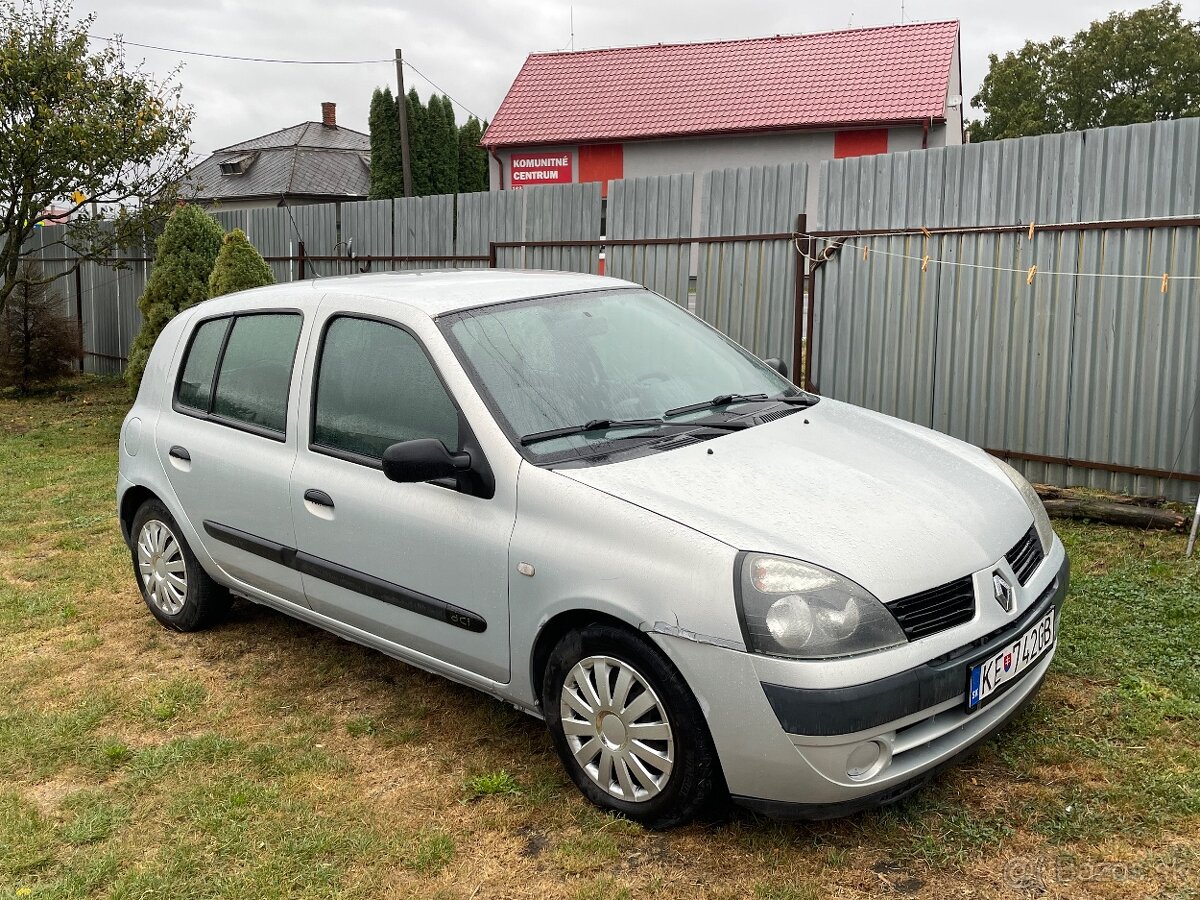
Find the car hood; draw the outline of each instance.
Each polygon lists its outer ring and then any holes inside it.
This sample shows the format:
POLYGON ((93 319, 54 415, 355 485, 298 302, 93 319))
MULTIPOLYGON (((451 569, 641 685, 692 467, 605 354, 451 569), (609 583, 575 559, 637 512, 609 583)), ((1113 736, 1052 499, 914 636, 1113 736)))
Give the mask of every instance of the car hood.
POLYGON ((605 465, 559 470, 560 474, 687 526, 741 550, 768 552, 808 561, 850 577, 885 602, 948 582, 996 563, 1030 527, 1033 518, 1018 491, 982 450, 919 426, 825 398, 815 406, 754 427, 690 445, 605 465))

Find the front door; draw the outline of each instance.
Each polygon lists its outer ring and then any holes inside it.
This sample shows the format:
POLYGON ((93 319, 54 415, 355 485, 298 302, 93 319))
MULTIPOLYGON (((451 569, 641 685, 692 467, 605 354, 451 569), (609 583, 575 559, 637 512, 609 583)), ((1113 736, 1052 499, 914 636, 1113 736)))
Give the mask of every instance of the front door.
POLYGON ((381 461, 384 449, 395 442, 434 437, 456 452, 472 440, 470 430, 419 339, 399 323, 328 307, 330 297, 314 325, 321 330, 320 344, 302 396, 308 433, 301 440, 292 477, 291 500, 297 535, 297 562, 312 609, 423 655, 502 683, 509 679, 507 554, 515 515, 515 484, 499 483, 490 497, 445 483, 398 484, 384 477, 381 461))
POLYGON ((300 312, 275 310, 208 319, 199 323, 192 334, 171 408, 164 410, 155 429, 156 449, 184 514, 214 561, 232 578, 291 602, 307 606, 301 576, 271 549, 295 546, 290 501, 290 475, 296 452, 295 427, 289 428, 288 417, 294 359, 303 324, 300 312))

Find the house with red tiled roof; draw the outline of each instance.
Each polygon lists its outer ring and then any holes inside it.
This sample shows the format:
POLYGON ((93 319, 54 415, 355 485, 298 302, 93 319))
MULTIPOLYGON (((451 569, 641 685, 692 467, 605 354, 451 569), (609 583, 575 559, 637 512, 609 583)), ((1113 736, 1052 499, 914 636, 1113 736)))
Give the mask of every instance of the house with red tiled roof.
POLYGON ((958 21, 948 21, 741 40, 533 54, 528 57, 482 139, 491 156, 492 190, 543 184, 599 181, 606 185, 612 179, 801 161, 809 163, 813 189, 821 160, 963 143, 963 128, 958 21))

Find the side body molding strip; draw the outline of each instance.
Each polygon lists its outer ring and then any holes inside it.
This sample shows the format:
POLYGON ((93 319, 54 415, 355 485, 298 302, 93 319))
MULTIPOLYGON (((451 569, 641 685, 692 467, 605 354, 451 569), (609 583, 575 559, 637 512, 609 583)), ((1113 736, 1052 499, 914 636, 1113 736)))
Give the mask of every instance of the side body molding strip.
POLYGON ((465 630, 478 633, 486 630, 488 624, 482 617, 466 609, 439 599, 260 537, 244 531, 205 519, 203 525, 206 533, 214 539, 295 570, 301 573, 423 616, 435 619, 465 630))

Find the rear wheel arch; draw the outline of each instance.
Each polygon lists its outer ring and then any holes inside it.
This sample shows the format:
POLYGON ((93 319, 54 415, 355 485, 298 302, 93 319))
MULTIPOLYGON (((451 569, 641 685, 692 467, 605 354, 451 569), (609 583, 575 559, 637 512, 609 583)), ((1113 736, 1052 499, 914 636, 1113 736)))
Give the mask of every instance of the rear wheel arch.
POLYGON ((162 502, 161 498, 148 488, 140 485, 134 485, 122 495, 119 507, 119 518, 122 535, 127 545, 133 545, 132 526, 134 518, 139 510, 147 501, 154 500, 162 502))

